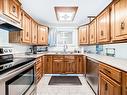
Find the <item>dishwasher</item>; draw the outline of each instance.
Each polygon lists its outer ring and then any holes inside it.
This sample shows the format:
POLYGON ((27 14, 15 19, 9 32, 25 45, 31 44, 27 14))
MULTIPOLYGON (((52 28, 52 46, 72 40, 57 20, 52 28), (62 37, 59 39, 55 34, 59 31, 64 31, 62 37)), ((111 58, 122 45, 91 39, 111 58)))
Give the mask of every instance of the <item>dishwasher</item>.
POLYGON ((95 95, 98 95, 99 90, 98 92, 99 86, 99 65, 98 61, 97 61, 93 59, 88 57, 87 59, 86 66, 86 79, 88 83, 92 89, 94 91, 95 95))

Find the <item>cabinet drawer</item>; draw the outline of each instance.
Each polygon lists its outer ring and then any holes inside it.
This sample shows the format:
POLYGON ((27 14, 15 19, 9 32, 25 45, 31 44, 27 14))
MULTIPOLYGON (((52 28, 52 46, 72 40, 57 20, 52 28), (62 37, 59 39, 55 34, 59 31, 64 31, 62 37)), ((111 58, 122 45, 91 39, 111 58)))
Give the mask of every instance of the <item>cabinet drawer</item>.
POLYGON ((100 64, 99 68, 101 72, 102 72, 111 78, 120 83, 121 83, 121 78, 122 72, 121 71, 114 68, 110 66, 104 64, 100 64))
POLYGON ((65 60, 74 60, 75 58, 75 56, 65 56, 65 60))
POLYGON ((61 60, 59 59, 63 60, 64 58, 64 56, 53 56, 53 59, 58 59, 61 60))

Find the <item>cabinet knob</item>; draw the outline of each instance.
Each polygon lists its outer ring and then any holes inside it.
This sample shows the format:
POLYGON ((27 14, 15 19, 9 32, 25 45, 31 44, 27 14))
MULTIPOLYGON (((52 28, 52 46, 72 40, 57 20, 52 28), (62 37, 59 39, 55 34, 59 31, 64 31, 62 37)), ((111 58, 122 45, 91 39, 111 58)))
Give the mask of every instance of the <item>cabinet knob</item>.
POLYGON ((125 28, 125 22, 123 22, 125 21, 121 22, 121 30, 124 30, 125 28))

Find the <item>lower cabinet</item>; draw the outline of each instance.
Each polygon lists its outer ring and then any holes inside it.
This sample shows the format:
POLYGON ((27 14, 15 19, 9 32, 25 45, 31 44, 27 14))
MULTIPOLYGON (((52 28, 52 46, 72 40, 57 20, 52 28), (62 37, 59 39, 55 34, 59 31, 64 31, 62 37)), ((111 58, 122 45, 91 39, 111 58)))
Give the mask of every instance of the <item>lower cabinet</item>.
POLYGON ((127 73, 123 72, 122 75, 122 95, 127 95, 127 73))
POLYGON ((43 75, 43 69, 42 58, 40 57, 36 59, 36 68, 35 66, 36 70, 35 68, 36 72, 36 82, 38 83, 42 77, 43 75))
POLYGON ((110 78, 105 75, 101 73, 100 74, 100 90, 99 88, 100 94, 98 95, 121 95, 121 85, 116 82, 110 78))
POLYGON ((48 55, 44 56, 44 74, 52 74, 52 56, 48 55))
POLYGON ((84 60, 82 55, 78 56, 75 56, 76 66, 77 71, 76 69, 77 73, 78 74, 84 74, 84 66, 85 68, 84 64, 84 60))
POLYGON ((65 68, 64 66, 65 69, 65 74, 76 74, 76 65, 75 56, 65 56, 64 63, 65 68))
POLYGON ((47 55, 44 57, 45 62, 44 60, 44 73, 47 74, 84 74, 84 66, 85 68, 83 61, 84 63, 83 59, 83 56, 79 55, 80 56, 76 55, 49 55, 51 56, 47 55))

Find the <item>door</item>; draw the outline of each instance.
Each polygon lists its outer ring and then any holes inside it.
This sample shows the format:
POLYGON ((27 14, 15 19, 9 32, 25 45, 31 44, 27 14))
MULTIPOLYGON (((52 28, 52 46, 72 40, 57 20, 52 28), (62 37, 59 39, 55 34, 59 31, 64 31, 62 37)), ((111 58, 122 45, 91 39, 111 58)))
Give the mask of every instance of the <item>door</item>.
POLYGON ((36 22, 32 20, 32 44, 35 44, 36 46, 37 42, 37 23, 36 22))
POLYGON ((88 25, 82 27, 80 27, 79 32, 79 44, 82 45, 88 44, 88 31, 89 33, 88 29, 88 25))
POLYGON ((113 40, 123 40, 127 39, 127 0, 116 0, 114 3, 113 9, 114 11, 114 15, 112 15, 114 20, 114 27, 113 36, 113 40))
POLYGON ((100 74, 100 91, 99 89, 100 93, 99 95, 121 95, 121 86, 117 83, 105 75, 101 73, 100 74))
POLYGON ((23 32, 22 37, 23 35, 22 42, 25 43, 31 43, 31 17, 24 12, 23 11, 23 16, 22 14, 23 20, 22 18, 23 22, 22 20, 23 29, 22 34, 23 32))
POLYGON ((77 75, 78 74, 83 74, 84 72, 83 57, 84 56, 75 56, 76 66, 77 75))
POLYGON ((67 61, 63 64, 65 64, 65 74, 75 74, 76 72, 76 63, 72 60, 68 61, 67 61))
POLYGON ((63 74, 64 72, 64 64, 63 60, 56 59, 54 60, 53 61, 53 74, 63 74))
POLYGON ((106 42, 110 41, 110 32, 109 28, 110 24, 110 18, 109 20, 110 15, 109 11, 110 12, 109 8, 108 7, 105 11, 100 14, 97 18, 97 41, 100 42, 106 42))
POLYGON ((44 56, 44 74, 52 74, 53 73, 52 70, 52 56, 44 56))
POLYGON ((48 43, 48 28, 43 26, 40 26, 39 24, 38 29, 38 44, 43 45, 47 45, 48 43))
POLYGON ((90 23, 90 44, 95 44, 96 42, 96 19, 94 20, 90 23))

